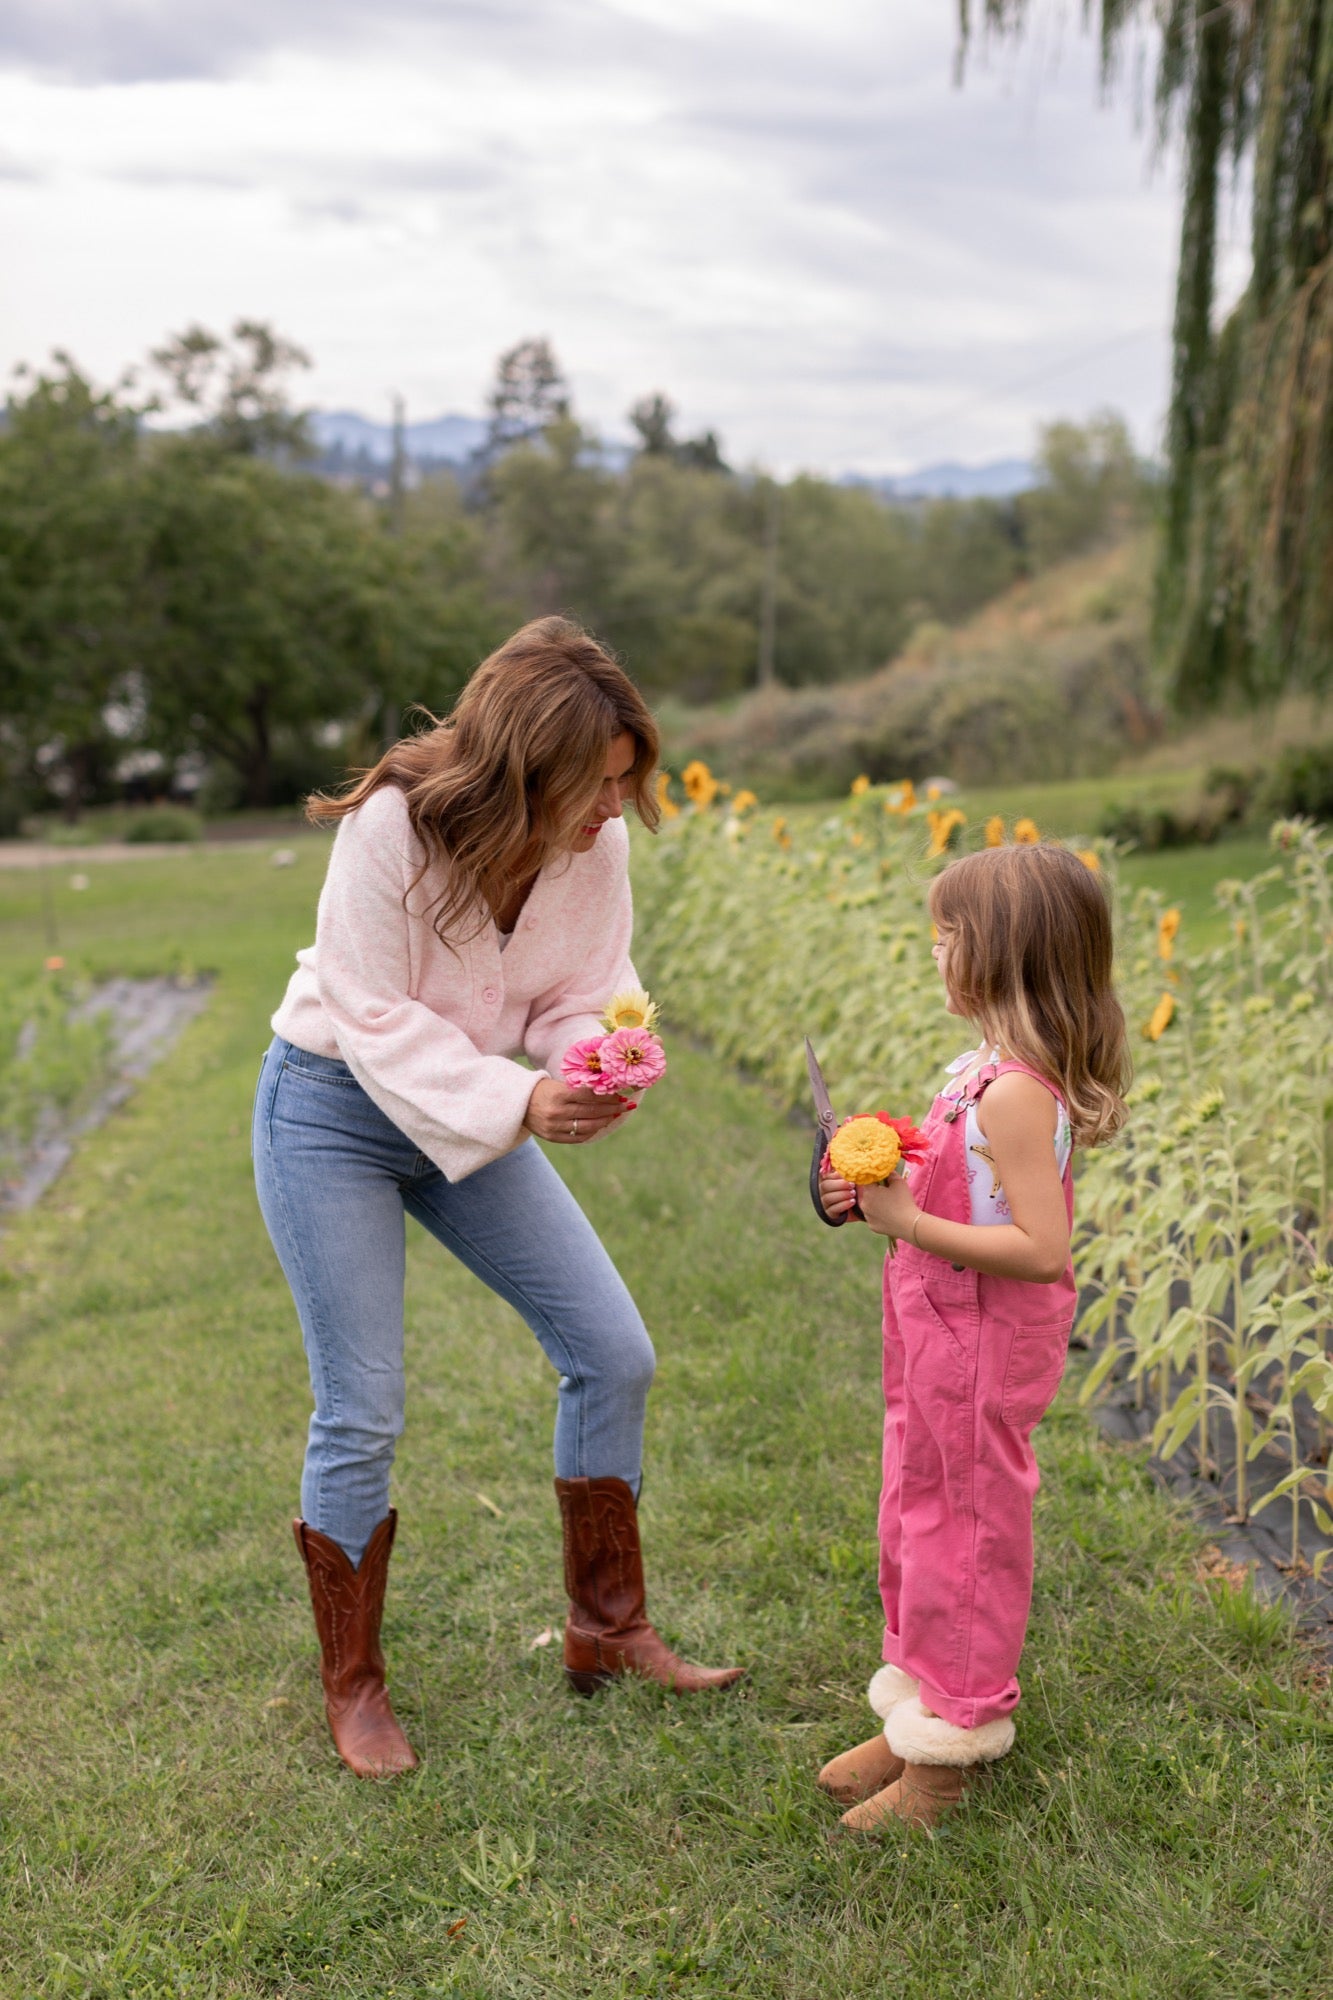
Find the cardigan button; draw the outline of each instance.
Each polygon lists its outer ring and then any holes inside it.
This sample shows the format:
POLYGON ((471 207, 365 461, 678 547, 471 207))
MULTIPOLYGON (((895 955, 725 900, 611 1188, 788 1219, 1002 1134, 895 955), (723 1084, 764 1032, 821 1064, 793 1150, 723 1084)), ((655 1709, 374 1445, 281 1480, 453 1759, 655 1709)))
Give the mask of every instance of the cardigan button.
POLYGON ((498 997, 497 990, 493 987, 488 987, 484 990, 483 997, 484 1001, 488 1004, 494 1004, 498 997))
POLYGON ((533 929, 537 927, 539 921, 536 916, 530 916, 526 921, 526 928, 533 929))

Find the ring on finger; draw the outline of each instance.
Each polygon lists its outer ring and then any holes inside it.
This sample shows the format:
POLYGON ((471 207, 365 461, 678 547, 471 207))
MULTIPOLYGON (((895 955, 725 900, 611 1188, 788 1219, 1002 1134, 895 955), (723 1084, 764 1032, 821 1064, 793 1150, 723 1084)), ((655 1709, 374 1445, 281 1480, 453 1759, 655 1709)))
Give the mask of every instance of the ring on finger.
POLYGON ((578 1135, 579 1122, 577 1118, 571 1121, 570 1133, 571 1139, 576 1139, 578 1135))

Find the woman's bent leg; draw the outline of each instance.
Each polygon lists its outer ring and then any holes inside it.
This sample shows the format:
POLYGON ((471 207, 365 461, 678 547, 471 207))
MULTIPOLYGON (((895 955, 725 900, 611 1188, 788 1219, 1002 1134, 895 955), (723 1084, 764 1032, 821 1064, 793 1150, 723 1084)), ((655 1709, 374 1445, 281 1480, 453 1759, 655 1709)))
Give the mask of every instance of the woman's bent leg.
POLYGON ((526 1320, 559 1376, 554 1456, 556 1475, 562 1479, 613 1477, 624 1481, 637 1494, 641 1479, 644 1412, 656 1364, 652 1344, 633 1300, 591 1224, 546 1157, 531 1140, 457 1184, 430 1168, 404 1187, 405 1203, 431 1233, 526 1320))
POLYGON ((579 1692, 589 1693, 621 1673, 632 1672, 684 1693, 728 1686, 741 1676, 740 1668, 704 1668, 682 1659, 666 1645, 648 1620, 636 1504, 640 1480, 644 1408, 655 1365, 652 1346, 637 1310, 595 1232, 545 1156, 529 1141, 504 1158, 454 1186, 435 1174, 424 1175, 404 1191, 408 1206, 443 1243, 524 1317, 560 1375, 555 1454, 570 1610, 564 1638, 565 1671, 579 1692))
POLYGON ((254 1161, 261 1210, 298 1308, 314 1397, 301 1490, 302 1515, 308 1524, 341 1546, 355 1569, 373 1533, 388 1514, 390 1470, 404 1418, 403 1332, 404 1218, 399 1181, 416 1155, 340 1064, 324 1062, 276 1043, 265 1063, 255 1110, 254 1161))

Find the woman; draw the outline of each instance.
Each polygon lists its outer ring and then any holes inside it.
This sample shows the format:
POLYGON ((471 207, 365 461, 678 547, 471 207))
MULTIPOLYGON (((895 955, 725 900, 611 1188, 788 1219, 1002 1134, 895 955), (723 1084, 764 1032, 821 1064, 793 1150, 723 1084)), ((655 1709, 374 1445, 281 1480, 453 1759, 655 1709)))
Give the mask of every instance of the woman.
POLYGON ((563 1051, 599 1030, 598 1015, 617 991, 634 986, 625 801, 654 828, 657 728, 630 680, 597 643, 569 621, 550 617, 527 625, 476 670, 448 720, 395 746, 338 800, 313 799, 310 817, 338 824, 311 949, 304 950, 278 1012, 255 1103, 254 1156, 261 1209, 300 1313, 314 1396, 296 1537, 309 1577, 329 1720, 338 1753, 358 1776, 404 1772, 417 1762, 387 1697, 379 1629, 396 1514, 388 1505, 390 1468, 403 1421, 404 1214, 409 1213, 524 1317, 559 1374, 554 1455, 570 1607, 564 1642, 565 1672, 582 1693, 628 1670, 684 1691, 731 1684, 741 1670, 699 1668, 674 1656, 647 1621, 636 1513, 645 1401, 655 1365, 652 1345, 633 1302, 591 1226, 534 1140, 584 1145, 619 1128, 634 1106, 559 1082, 563 1051))

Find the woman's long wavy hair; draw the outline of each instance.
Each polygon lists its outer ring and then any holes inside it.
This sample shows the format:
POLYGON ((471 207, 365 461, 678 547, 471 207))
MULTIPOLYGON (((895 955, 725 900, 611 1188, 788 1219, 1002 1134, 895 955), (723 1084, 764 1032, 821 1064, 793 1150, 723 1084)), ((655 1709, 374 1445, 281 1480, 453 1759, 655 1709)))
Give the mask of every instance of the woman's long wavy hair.
POLYGON ((427 858, 412 888, 438 863, 441 891, 432 904, 434 929, 451 946, 477 933, 515 887, 564 851, 589 814, 603 781, 608 745, 624 731, 635 739, 630 801, 644 824, 654 830, 661 816, 652 785, 660 754, 657 725, 627 674, 605 648, 571 620, 550 616, 526 624, 476 668, 447 718, 397 742, 338 797, 311 796, 305 811, 317 825, 342 819, 384 785, 398 785, 427 858))
POLYGON ((927 901, 939 933, 949 935, 948 976, 951 998, 988 1040, 1048 1078, 1066 1104, 1075 1144, 1092 1147, 1109 1141, 1125 1120, 1130 1067, 1124 1015, 1113 985, 1113 935, 1110 909, 1099 879, 1071 851, 1055 845, 1033 844, 979 850, 949 865, 933 880, 927 901))

